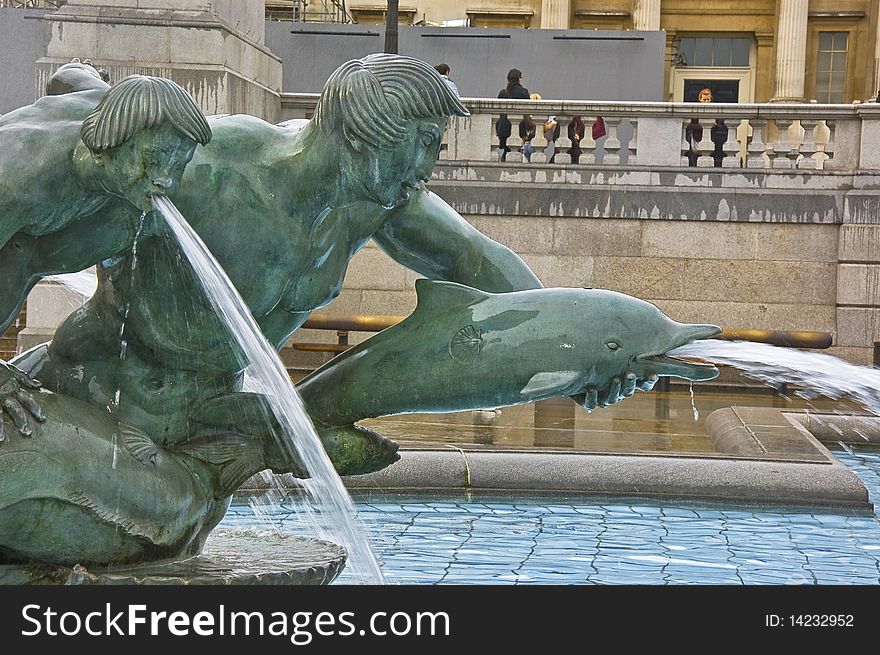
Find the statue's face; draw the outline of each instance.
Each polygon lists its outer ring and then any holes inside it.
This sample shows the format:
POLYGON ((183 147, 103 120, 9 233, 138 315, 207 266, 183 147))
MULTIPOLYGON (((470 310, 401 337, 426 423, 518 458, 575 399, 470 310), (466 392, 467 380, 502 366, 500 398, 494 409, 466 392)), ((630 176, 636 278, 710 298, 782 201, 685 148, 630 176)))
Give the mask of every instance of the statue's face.
POLYGON ((353 157, 358 170, 353 172, 369 197, 384 207, 390 208, 408 200, 412 193, 420 188, 420 183, 429 179, 437 159, 443 134, 447 126, 447 120, 443 118, 410 120, 407 124, 407 133, 402 141, 390 149, 384 150, 366 146, 359 152, 355 152, 353 157))
POLYGON ((156 195, 173 195, 178 187, 186 166, 192 158, 197 144, 167 123, 140 132, 124 143, 116 147, 95 155, 95 160, 103 171, 106 185, 111 193, 123 198, 142 211, 152 210, 151 196, 156 195))

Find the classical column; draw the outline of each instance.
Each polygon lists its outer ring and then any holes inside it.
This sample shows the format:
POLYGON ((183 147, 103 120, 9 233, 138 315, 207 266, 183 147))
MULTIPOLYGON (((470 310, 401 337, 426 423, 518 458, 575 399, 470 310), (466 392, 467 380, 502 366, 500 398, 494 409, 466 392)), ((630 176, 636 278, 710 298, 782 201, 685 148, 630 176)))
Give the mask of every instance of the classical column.
POLYGON ((660 29, 661 0, 633 0, 633 30, 656 31, 660 29))
POLYGON ((776 60, 774 95, 771 101, 804 101, 808 7, 810 0, 780 0, 777 27, 776 60))
MULTIPOLYGON (((874 66, 873 79, 874 85, 868 90, 872 97, 876 99, 880 96, 880 16, 876 16, 877 25, 875 35, 874 66)), ((878 12, 880 12, 880 6, 878 6, 878 12)))
POLYGON ((570 25, 571 0, 542 0, 541 9, 541 29, 568 29, 570 25))

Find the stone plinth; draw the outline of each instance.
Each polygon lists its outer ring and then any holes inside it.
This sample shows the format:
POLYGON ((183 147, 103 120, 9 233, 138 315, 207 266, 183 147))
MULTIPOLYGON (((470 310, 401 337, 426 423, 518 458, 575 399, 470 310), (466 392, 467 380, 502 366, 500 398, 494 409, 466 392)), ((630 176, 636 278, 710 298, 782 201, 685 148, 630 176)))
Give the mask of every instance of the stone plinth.
POLYGON ((46 56, 37 61, 37 87, 42 90, 51 74, 60 66, 75 57, 90 58, 109 72, 112 81, 118 81, 131 74, 146 74, 170 78, 179 83, 200 105, 206 114, 247 113, 275 122, 280 112, 281 62, 264 45, 263 2, 206 1, 116 0, 101 3, 94 0, 74 0, 49 17, 50 33, 46 56))
POLYGON ((83 305, 90 294, 84 295, 62 284, 52 281, 43 281, 31 292, 28 298, 28 311, 26 327, 18 335, 18 352, 23 352, 33 347, 51 340, 58 325, 72 312, 83 305))
POLYGON ((330 584, 344 568, 346 557, 345 549, 333 543, 316 539, 244 529, 218 529, 209 537, 202 554, 182 561, 148 564, 126 568, 119 565, 104 569, 100 567, 26 566, 0 566, 0 584, 136 584, 159 585, 175 584, 198 585, 305 585, 330 584))

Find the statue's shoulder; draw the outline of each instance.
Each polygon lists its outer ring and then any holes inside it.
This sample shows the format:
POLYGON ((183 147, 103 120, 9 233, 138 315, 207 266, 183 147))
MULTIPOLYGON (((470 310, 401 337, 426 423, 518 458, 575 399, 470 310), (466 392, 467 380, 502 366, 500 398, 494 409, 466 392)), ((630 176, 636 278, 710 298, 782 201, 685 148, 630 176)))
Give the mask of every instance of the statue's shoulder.
POLYGON ((105 92, 110 88, 109 84, 101 79, 100 73, 93 66, 75 61, 61 66, 49 79, 46 86, 46 94, 50 96, 62 95, 75 92, 95 90, 105 92))
POLYGON ((280 127, 253 116, 242 114, 208 116, 208 122, 212 131, 212 138, 205 150, 217 153, 236 153, 236 159, 242 159, 249 153, 256 153, 267 148, 275 146, 288 132, 280 127))
POLYGON ((104 94, 104 90, 97 89, 70 93, 56 96, 44 96, 32 104, 14 110, 0 117, 0 129, 7 130, 11 129, 42 130, 57 130, 67 123, 76 124, 78 132, 79 125, 95 108, 104 94))
POLYGON ((246 114, 226 114, 208 116, 207 118, 213 132, 222 134, 228 137, 232 137, 236 135, 244 135, 256 138, 263 138, 270 139, 287 131, 284 127, 272 124, 260 118, 246 114))

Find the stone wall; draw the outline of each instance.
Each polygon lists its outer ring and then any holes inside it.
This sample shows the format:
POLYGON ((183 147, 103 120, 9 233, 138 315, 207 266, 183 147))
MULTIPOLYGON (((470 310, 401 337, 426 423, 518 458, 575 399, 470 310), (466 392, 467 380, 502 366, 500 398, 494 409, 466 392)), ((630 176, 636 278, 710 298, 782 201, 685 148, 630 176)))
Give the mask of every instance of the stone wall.
MULTIPOLYGON (((834 334, 834 346, 829 352, 860 364, 871 364, 874 340, 880 340, 880 226, 854 222, 880 221, 880 173, 855 175, 836 172, 809 173, 673 170, 628 170, 613 175, 598 167, 570 167, 556 184, 534 179, 553 180, 560 167, 512 167, 503 163, 439 163, 431 187, 478 229, 520 254, 547 286, 581 286, 612 289, 651 301, 678 321, 715 323, 728 328, 825 331, 834 334)), ((340 298, 323 310, 331 314, 407 315, 415 307, 414 276, 371 244, 353 259, 340 298)), ((294 341, 336 341, 334 332, 309 330, 295 336, 294 341)), ((288 363, 308 366, 327 358, 311 353, 286 353, 288 363)), ((352 344, 368 335, 351 335, 352 344)))

